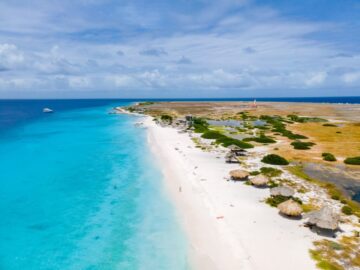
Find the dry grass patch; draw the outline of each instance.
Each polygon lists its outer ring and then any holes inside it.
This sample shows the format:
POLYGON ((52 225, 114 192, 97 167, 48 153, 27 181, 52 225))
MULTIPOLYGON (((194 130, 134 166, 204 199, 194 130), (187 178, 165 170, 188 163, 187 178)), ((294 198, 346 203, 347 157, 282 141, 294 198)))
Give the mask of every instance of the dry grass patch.
POLYGON ((320 156, 322 152, 329 152, 338 157, 344 157, 355 156, 360 155, 360 125, 353 123, 349 123, 343 124, 336 128, 327 128, 322 126, 322 123, 302 123, 300 124, 294 125, 287 127, 295 132, 300 132, 311 139, 318 144, 319 154, 320 156), (342 133, 335 133, 339 131, 342 133))

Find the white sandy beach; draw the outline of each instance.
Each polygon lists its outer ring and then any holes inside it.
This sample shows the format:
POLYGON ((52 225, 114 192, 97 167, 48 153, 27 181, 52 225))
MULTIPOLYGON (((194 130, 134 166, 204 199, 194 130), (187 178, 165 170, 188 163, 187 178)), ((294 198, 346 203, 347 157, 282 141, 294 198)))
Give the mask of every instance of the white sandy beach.
POLYGON ((188 237, 190 248, 190 260, 195 269, 220 269, 224 270, 237 269, 251 269, 262 270, 267 269, 286 270, 291 269, 295 270, 316 269, 314 261, 310 258, 309 250, 312 246, 312 242, 320 238, 307 228, 303 227, 303 221, 284 218, 278 214, 278 210, 260 201, 269 196, 269 189, 261 189, 227 180, 229 170, 239 168, 239 164, 226 164, 223 157, 218 153, 205 152, 196 147, 187 133, 181 134, 175 129, 156 125, 149 116, 145 121, 145 125, 148 129, 148 139, 152 150, 157 157, 165 177, 165 184, 176 206, 179 218, 188 237))

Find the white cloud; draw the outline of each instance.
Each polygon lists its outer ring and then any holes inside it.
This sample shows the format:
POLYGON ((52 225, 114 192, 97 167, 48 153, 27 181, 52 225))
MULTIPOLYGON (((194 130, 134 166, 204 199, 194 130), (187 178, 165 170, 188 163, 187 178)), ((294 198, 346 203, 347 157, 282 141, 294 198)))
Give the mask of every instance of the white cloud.
POLYGON ((19 51, 17 47, 13 44, 9 44, 5 43, 6 44, 0 44, 0 65, 1 65, 6 68, 13 68, 19 65, 24 62, 24 57, 23 53, 19 51))
POLYGON ((309 79, 308 78, 305 82, 307 86, 314 86, 321 85, 325 80, 327 76, 327 73, 325 72, 317 72, 319 73, 312 74, 309 79))
POLYGON ((160 14, 152 6, 148 12, 131 3, 114 8, 111 19, 105 21, 96 8, 105 2, 96 0, 75 2, 74 6, 84 9, 73 8, 70 1, 65 0, 56 4, 50 4, 44 0, 34 0, 34 11, 26 15, 28 5, 20 6, 8 1, 0 2, 0 31, 12 33, 4 36, 8 43, 0 44, 0 90, 39 89, 46 91, 67 90, 98 90, 116 91, 120 89, 146 90, 167 89, 175 89, 180 97, 193 90, 210 90, 233 89, 237 91, 262 89, 265 95, 272 89, 314 89, 330 87, 352 87, 360 82, 360 56, 353 52, 348 52, 339 48, 338 43, 310 38, 329 29, 328 24, 286 20, 276 10, 266 7, 240 10, 249 1, 207 1, 207 6, 188 14, 183 10, 178 12, 175 8, 160 14), (167 28, 163 20, 172 25, 167 28), (91 7, 96 9, 86 14, 91 7), (115 16, 120 14, 129 16, 115 16))
POLYGON ((358 72, 353 72, 344 74, 343 77, 344 82, 348 84, 353 84, 359 82, 360 84, 360 71, 356 71, 358 72))

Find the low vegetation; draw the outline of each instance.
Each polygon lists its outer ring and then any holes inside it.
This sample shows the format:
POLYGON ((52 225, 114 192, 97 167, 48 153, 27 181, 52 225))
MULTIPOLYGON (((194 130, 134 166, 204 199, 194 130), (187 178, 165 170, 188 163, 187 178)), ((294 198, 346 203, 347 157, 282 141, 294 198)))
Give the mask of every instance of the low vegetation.
POLYGON ((144 101, 146 102, 141 102, 137 104, 140 106, 145 106, 154 104, 154 102, 144 101))
POLYGON ((268 144, 269 143, 275 143, 277 142, 273 139, 264 135, 265 134, 262 134, 258 137, 252 137, 243 139, 243 141, 252 141, 260 143, 268 144))
POLYGON ((356 156, 358 157, 350 157, 345 159, 344 162, 345 164, 356 165, 360 165, 360 156, 356 156))
POLYGON ((302 202, 299 198, 291 196, 289 198, 288 196, 276 195, 277 196, 272 196, 266 199, 266 203, 273 207, 277 207, 280 203, 284 202, 290 199, 290 198, 295 201, 299 203, 300 204, 302 204, 302 202))
POLYGON ((281 175, 282 173, 282 171, 278 169, 270 167, 262 167, 260 170, 260 172, 264 175, 268 176, 269 177, 277 177, 281 175))
POLYGON ((317 267, 321 269, 328 270, 338 270, 355 269, 359 269, 360 265, 360 256, 358 256, 359 252, 360 242, 360 238, 356 236, 356 232, 353 236, 344 236, 338 241, 334 241, 326 239, 319 240, 314 242, 314 249, 309 250, 312 257, 317 263, 317 267))
POLYGON ((274 154, 268 154, 270 155, 266 155, 261 161, 264 163, 275 165, 288 165, 289 163, 286 159, 278 155, 274 154))
POLYGON ((238 140, 228 137, 227 136, 220 133, 221 132, 208 130, 201 135, 202 138, 209 139, 213 139, 217 141, 215 142, 222 145, 225 147, 226 147, 233 144, 238 146, 241 148, 246 149, 255 147, 252 144, 238 140))
POLYGON ((200 133, 202 133, 201 137, 207 139, 214 139, 218 145, 219 143, 225 147, 226 147, 233 144, 238 146, 244 149, 251 148, 255 147, 251 144, 246 142, 231 138, 223 134, 218 131, 210 130, 209 127, 208 123, 203 119, 199 118, 195 118, 194 121, 193 126, 195 130, 195 132, 200 133))
POLYGON ((293 140, 302 139, 307 139, 307 137, 299 134, 295 134, 292 132, 286 129, 286 125, 283 123, 287 121, 286 120, 279 116, 271 116, 263 115, 259 118, 262 120, 266 121, 267 123, 272 125, 273 127, 272 131, 293 140))
POLYGON ((327 122, 327 120, 325 119, 320 118, 316 117, 301 117, 297 115, 295 115, 291 114, 293 115, 288 115, 288 118, 292 121, 300 123, 315 122, 327 122))
POLYGON ((271 206, 273 207, 277 207, 280 203, 287 201, 289 198, 290 197, 279 195, 275 195, 277 196, 272 196, 267 198, 265 202, 271 206))
POLYGON ((322 153, 323 160, 332 162, 337 160, 333 154, 325 152, 326 153, 322 153))
POLYGON ((169 122, 171 124, 173 120, 173 117, 169 115, 161 115, 160 117, 161 121, 165 122, 169 122))
POLYGON ((343 214, 344 213, 346 215, 352 215, 353 213, 352 208, 346 205, 344 205, 341 210, 343 214))
POLYGON ((314 145, 316 144, 312 142, 310 142, 295 141, 290 144, 295 148, 293 149, 302 150, 307 150, 309 149, 314 145))

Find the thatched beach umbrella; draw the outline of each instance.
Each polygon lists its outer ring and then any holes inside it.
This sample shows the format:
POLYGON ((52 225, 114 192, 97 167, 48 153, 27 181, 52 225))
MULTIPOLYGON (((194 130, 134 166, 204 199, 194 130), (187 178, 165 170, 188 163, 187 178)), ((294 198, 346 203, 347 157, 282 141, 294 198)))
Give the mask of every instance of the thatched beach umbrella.
POLYGON ((238 151, 236 150, 241 150, 243 149, 238 146, 233 144, 231 145, 230 145, 227 147, 228 149, 238 151))
POLYGON ((279 204, 277 208, 279 209, 280 213, 284 214, 288 216, 299 216, 301 215, 303 211, 301 205, 297 202, 291 199, 288 200, 279 204))
POLYGON ((271 196, 278 196, 278 195, 286 197, 290 197, 294 195, 295 191, 293 189, 286 186, 278 186, 280 187, 275 187, 271 189, 270 188, 270 192, 271 196))
POLYGON ((249 174, 248 172, 243 170, 237 169, 238 170, 233 170, 229 172, 230 175, 232 180, 246 180, 248 178, 249 174))
POLYGON ((332 230, 336 230, 338 227, 339 220, 340 218, 339 214, 335 213, 330 207, 326 206, 325 206, 318 210, 307 213, 305 217, 308 218, 308 223, 314 225, 315 225, 319 228, 332 230))
POLYGON ((246 151, 240 147, 236 145, 232 144, 233 145, 229 145, 227 148, 231 151, 229 152, 233 154, 236 156, 244 156, 244 154, 246 151))
POLYGON ((239 163, 239 162, 235 154, 231 152, 227 153, 225 157, 226 163, 239 163))
POLYGON ((254 185, 257 186, 262 186, 266 185, 269 181, 269 179, 265 176, 261 174, 257 175, 249 181, 254 185))

